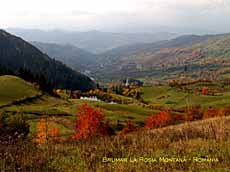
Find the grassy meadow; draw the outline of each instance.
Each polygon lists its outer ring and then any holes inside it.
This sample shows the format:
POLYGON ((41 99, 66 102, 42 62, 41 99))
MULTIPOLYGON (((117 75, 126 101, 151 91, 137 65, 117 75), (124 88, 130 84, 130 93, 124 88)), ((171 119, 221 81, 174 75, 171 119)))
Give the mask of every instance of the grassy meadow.
POLYGON ((0 106, 9 104, 13 102, 13 101, 22 100, 29 97, 34 97, 40 94, 40 91, 35 89, 32 85, 16 77, 12 76, 1 76, 0 79, 0 85, 1 83, 0 90, 0 106))

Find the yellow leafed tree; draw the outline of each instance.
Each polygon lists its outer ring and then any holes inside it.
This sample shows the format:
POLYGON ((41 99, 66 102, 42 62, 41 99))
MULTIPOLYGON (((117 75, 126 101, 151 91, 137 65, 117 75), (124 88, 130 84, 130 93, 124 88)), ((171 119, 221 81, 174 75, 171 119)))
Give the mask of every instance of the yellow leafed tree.
POLYGON ((47 130, 47 124, 45 119, 40 119, 38 123, 37 124, 37 132, 35 142, 39 144, 44 144, 48 141, 47 130))
POLYGON ((47 119, 40 119, 38 123, 37 124, 37 130, 35 142, 40 145, 43 144, 50 142, 58 142, 60 137, 60 132, 59 128, 54 127, 50 128, 47 127, 50 126, 48 123, 47 119))

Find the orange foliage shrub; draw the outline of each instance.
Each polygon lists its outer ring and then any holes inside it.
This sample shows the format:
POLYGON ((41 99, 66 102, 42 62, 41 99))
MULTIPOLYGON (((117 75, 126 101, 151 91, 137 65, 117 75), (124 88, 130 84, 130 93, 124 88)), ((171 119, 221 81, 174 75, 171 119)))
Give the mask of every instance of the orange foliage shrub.
POLYGON ((163 127, 169 125, 173 122, 172 119, 171 115, 169 111, 163 111, 159 112, 157 115, 153 115, 153 114, 149 116, 146 120, 146 123, 145 128, 149 129, 163 127))
POLYGON ((37 132, 35 142, 39 144, 44 144, 48 141, 47 126, 45 119, 40 119, 38 123, 37 124, 37 132))
POLYGON ((60 129, 58 128, 52 128, 49 132, 49 141, 50 141, 54 143, 61 141, 60 140, 60 129))
POLYGON ((169 111, 162 111, 158 113, 157 118, 157 127, 163 127, 169 125, 172 121, 171 115, 169 111))
POLYGON ((219 110, 217 109, 212 108, 208 109, 208 110, 204 112, 203 117, 204 118, 206 119, 207 118, 217 117, 219 114, 219 110))
POLYGON ((145 122, 146 123, 145 126, 146 129, 151 129, 156 127, 156 115, 152 114, 148 117, 147 118, 145 122))
POLYGON ((230 114, 230 107, 223 107, 225 108, 220 108, 219 112, 219 116, 229 116, 230 114))
POLYGON ((40 119, 38 123, 37 124, 37 130, 35 142, 40 145, 43 144, 50 142, 54 143, 60 141, 60 132, 59 128, 50 128, 49 130, 48 126, 49 126, 47 121, 44 119, 40 119))
POLYGON ((226 116, 230 115, 230 107, 224 107, 222 108, 217 108, 219 109, 215 108, 210 108, 206 111, 204 113, 203 118, 210 118, 217 117, 226 116))
POLYGON ((108 127, 109 124, 107 122, 105 126, 104 123, 104 115, 100 109, 98 108, 93 108, 86 104, 82 104, 84 105, 81 105, 78 113, 77 114, 76 127, 76 131, 72 138, 72 139, 76 140, 77 139, 86 139, 90 137, 99 135, 106 134, 106 131, 105 131, 108 127))
POLYGON ((202 90, 201 91, 203 95, 207 95, 209 90, 209 88, 207 87, 202 87, 202 90))
POLYGON ((129 122, 128 120, 124 128, 122 129, 121 134, 126 134, 132 132, 136 130, 136 126, 134 124, 130 119, 129 122))

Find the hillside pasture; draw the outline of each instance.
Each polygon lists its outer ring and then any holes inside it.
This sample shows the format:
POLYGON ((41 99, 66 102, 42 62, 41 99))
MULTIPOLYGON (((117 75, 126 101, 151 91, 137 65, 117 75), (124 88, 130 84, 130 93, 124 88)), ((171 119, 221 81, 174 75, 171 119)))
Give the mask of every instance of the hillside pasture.
POLYGON ((17 77, 13 76, 0 76, 0 106, 9 104, 13 102, 18 100, 22 100, 27 98, 31 98, 41 94, 41 92, 33 87, 33 85, 28 83, 21 79, 17 77))

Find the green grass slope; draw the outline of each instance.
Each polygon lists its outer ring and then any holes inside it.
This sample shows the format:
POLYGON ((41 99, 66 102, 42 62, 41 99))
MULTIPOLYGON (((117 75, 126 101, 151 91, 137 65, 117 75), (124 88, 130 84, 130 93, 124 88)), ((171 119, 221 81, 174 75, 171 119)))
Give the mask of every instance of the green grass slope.
POLYGON ((7 76, 0 76, 0 106, 4 105, 9 104, 15 101, 24 99, 29 97, 33 97, 39 94, 40 93, 38 89, 37 91, 32 85, 17 77, 13 76, 9 76, 5 75, 7 76))
POLYGON ((208 107, 210 106, 215 107, 219 107, 228 105, 230 101, 229 87, 223 88, 212 83, 207 84, 203 83, 197 83, 199 84, 188 85, 190 86, 186 86, 183 88, 191 91, 191 92, 179 90, 178 88, 173 88, 169 86, 150 86, 142 87, 141 90, 143 92, 143 96, 144 100, 151 104, 167 107, 178 108, 195 105, 200 105, 203 107, 208 107), (202 95, 200 90, 204 86, 208 86, 210 92, 214 92, 216 94, 212 95, 202 95))

